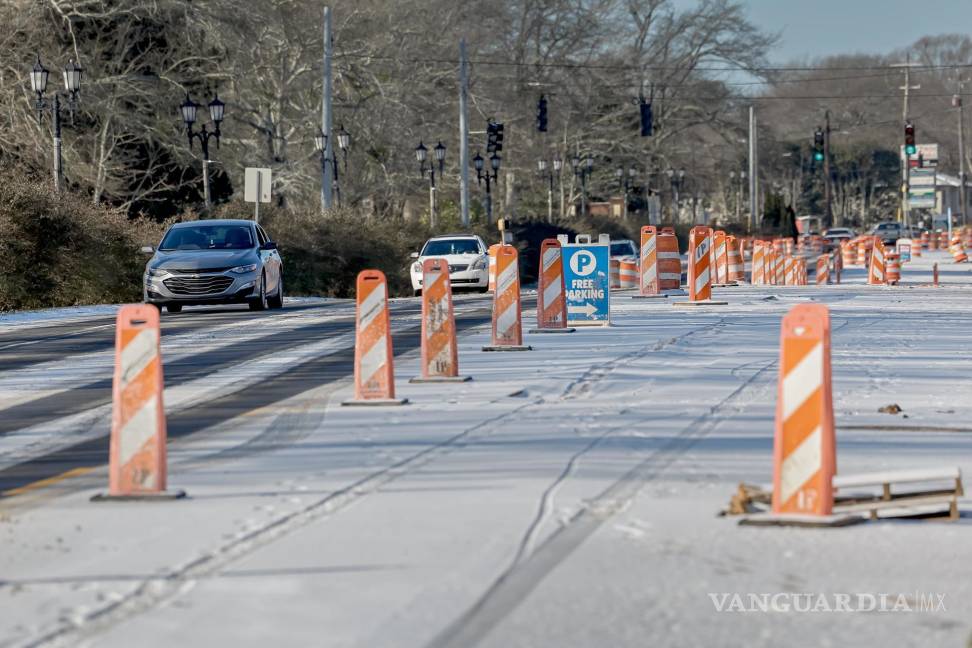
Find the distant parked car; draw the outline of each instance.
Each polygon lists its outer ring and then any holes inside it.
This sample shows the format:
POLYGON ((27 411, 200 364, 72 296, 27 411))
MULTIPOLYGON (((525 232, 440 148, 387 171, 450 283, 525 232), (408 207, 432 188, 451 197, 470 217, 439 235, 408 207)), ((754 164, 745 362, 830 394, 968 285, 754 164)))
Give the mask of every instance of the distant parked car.
POLYGON ((894 222, 883 222, 877 224, 869 231, 869 235, 880 238, 882 242, 888 245, 894 245, 899 238, 911 237, 911 233, 909 229, 898 223, 894 222))
POLYGON ((414 294, 421 295, 423 274, 422 264, 427 258, 443 258, 449 266, 450 282, 453 289, 472 288, 485 293, 489 288, 487 247, 479 236, 463 234, 435 236, 427 241, 421 251, 410 255, 415 260, 410 266, 410 278, 414 294))
POLYGON ((631 240, 627 239, 623 239, 619 240, 612 240, 610 243, 610 257, 613 259, 619 259, 633 257, 638 258, 639 256, 638 246, 631 240))
POLYGON ((282 307, 284 292, 282 261, 275 244, 260 226, 249 220, 203 220, 175 224, 167 231, 157 249, 143 248, 144 252, 153 254, 146 267, 143 279, 144 301, 174 313, 180 312, 185 305, 246 303, 252 311, 282 307))
POLYGON ((850 240, 858 236, 855 230, 848 228, 829 228, 823 235, 830 243, 832 247, 836 247, 843 241, 850 240))

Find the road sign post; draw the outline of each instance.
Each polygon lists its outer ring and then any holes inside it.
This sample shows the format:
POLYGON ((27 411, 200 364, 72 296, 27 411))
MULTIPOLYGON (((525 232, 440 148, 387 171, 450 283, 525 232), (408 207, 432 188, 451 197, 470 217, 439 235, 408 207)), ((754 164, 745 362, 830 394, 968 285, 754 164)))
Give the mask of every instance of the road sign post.
POLYGON ((606 326, 610 325, 610 292, 609 287, 610 245, 601 243, 593 244, 588 242, 563 245, 564 265, 564 275, 566 291, 568 325, 597 325, 606 326))
POLYGON ((259 223, 259 207, 260 203, 269 203, 271 199, 271 170, 268 168, 245 168, 245 181, 244 196, 245 202, 254 202, 254 218, 255 222, 259 223))

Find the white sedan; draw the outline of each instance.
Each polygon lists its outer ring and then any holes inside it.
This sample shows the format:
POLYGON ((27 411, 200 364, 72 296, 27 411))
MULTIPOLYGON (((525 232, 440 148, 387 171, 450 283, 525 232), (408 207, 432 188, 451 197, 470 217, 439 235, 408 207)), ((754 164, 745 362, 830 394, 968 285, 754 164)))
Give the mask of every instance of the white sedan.
POLYGON ((487 247, 481 238, 475 235, 445 235, 431 238, 424 245, 420 253, 412 253, 411 257, 416 260, 410 266, 410 277, 413 290, 416 295, 422 294, 422 263, 428 258, 442 258, 448 263, 452 289, 467 288, 476 289, 482 292, 488 291, 488 264, 487 247))

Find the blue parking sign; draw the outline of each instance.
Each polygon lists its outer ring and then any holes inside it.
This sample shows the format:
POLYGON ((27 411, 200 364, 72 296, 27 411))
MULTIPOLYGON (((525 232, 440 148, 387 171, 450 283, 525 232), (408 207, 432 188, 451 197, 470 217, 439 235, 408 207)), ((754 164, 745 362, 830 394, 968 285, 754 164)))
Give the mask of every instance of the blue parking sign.
POLYGON ((604 244, 568 244, 563 247, 565 281, 568 325, 610 325, 610 286, 609 279, 610 263, 609 246, 604 244))

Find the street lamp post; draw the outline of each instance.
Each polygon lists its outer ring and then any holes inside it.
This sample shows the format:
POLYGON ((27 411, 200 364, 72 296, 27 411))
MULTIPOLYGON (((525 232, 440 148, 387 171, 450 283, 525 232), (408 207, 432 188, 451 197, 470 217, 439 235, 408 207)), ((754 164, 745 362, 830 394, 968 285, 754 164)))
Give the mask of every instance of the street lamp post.
POLYGON ((491 183, 497 180, 498 175, 498 171, 501 165, 501 158, 498 154, 494 153, 489 157, 490 169, 484 169, 484 159, 478 151, 476 155, 473 159, 474 166, 477 173, 477 179, 480 185, 485 179, 485 191, 484 204, 487 218, 487 222, 492 223, 492 212, 491 183))
POLYGON ((552 162, 552 169, 548 164, 547 160, 543 159, 538 160, 538 171, 541 177, 548 181, 548 222, 552 222, 553 218, 554 175, 556 174, 558 181, 562 184, 560 177, 560 172, 562 168, 562 162, 559 158, 555 158, 552 162))
POLYGON ((583 161, 577 154, 571 160, 571 164, 574 174, 579 178, 581 185, 581 206, 580 215, 583 216, 587 211, 587 182, 593 171, 594 159, 589 153, 583 161))
POLYGON ((744 185, 746 178, 746 171, 741 171, 738 175, 738 184, 736 184, 737 175, 735 171, 730 171, 730 186, 735 198, 735 203, 734 210, 736 223, 741 222, 741 203, 744 185))
MULTIPOLYGON (((327 165, 331 164, 333 172, 333 187, 336 205, 340 207, 341 202, 339 184, 339 168, 336 151, 332 145, 330 149, 331 157, 328 157, 328 135, 318 128, 315 139, 315 148, 318 152, 320 157, 322 180, 322 185, 327 182, 327 165)), ((342 152, 344 171, 347 172, 347 161, 350 144, 350 135, 341 125, 336 134, 338 145, 342 152)), ((322 211, 325 209, 322 202, 322 211)))
MULTIPOLYGON (((440 174, 443 173, 446 148, 440 141, 433 149, 435 161, 429 161, 428 168, 429 173, 430 227, 434 228, 436 224, 437 209, 436 190, 436 165, 440 174)), ((420 174, 424 177, 426 169, 425 164, 428 157, 428 150, 420 140, 420 144, 416 147, 415 152, 416 158, 420 166, 420 174)))
POLYGON ((615 175, 618 181, 619 188, 622 192, 623 208, 622 214, 624 219, 627 219, 628 213, 628 198, 630 191, 634 184, 634 178, 637 170, 633 167, 629 167, 626 176, 623 168, 619 167, 615 171, 615 175))
POLYGON ((194 138, 199 139, 202 149, 203 156, 202 163, 205 208, 208 212, 212 205, 209 175, 209 139, 215 138, 217 150, 218 149, 221 134, 220 125, 224 117, 225 104, 218 98, 218 94, 214 95, 214 99, 208 104, 210 118, 213 123, 213 130, 209 131, 206 124, 202 124, 198 133, 193 130, 193 125, 196 120, 199 105, 192 101, 187 91, 185 100, 180 107, 183 120, 186 126, 186 130, 190 151, 192 147, 194 138))
POLYGON ((673 222, 677 222, 680 216, 679 201, 679 194, 684 182, 685 171, 681 169, 677 171, 669 168, 666 172, 670 180, 673 199, 672 213, 673 222))
MULTIPOLYGON (((61 94, 55 90, 53 94, 53 100, 50 104, 44 98, 49 76, 49 72, 42 64, 38 54, 36 62, 30 73, 31 86, 37 97, 35 106, 39 123, 44 109, 50 109, 52 116, 54 134, 53 138, 54 150, 54 184, 56 193, 61 191, 63 178, 61 124, 61 94)), ((63 77, 65 89, 64 97, 67 101, 68 108, 71 114, 72 125, 74 121, 74 113, 78 106, 82 69, 72 59, 63 70, 63 77)))

